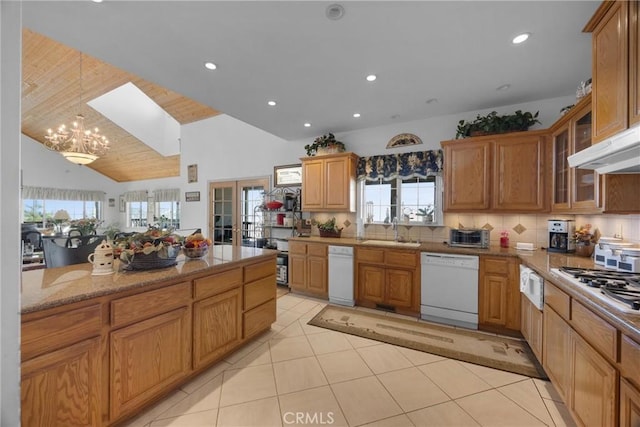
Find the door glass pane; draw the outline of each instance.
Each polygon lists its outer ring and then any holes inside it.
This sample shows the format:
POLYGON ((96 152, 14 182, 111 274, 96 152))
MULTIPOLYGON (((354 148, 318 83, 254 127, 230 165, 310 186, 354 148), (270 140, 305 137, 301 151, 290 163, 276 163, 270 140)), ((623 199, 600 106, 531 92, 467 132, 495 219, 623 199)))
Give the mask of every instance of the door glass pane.
POLYGON ((569 168, 567 158, 569 154, 568 135, 568 129, 556 136, 554 143, 554 157, 555 161, 554 170, 554 198, 553 202, 556 204, 561 204, 568 203, 569 177, 569 168))
MULTIPOLYGON (((575 169, 575 202, 582 202, 591 201, 595 200, 595 185, 596 173, 590 170, 582 169, 575 169)), ((578 152, 591 146, 591 111, 578 120, 575 125, 575 147, 574 152, 578 152)))
POLYGON ((214 216, 213 237, 214 244, 233 244, 233 202, 232 197, 233 191, 232 187, 214 188, 213 213, 214 216))
POLYGON ((240 201, 242 232, 242 246, 258 246, 262 247, 264 244, 264 240, 259 240, 265 237, 264 234, 262 212, 259 208, 263 202, 263 196, 266 189, 261 185, 256 185, 252 186, 243 186, 240 190, 240 201))

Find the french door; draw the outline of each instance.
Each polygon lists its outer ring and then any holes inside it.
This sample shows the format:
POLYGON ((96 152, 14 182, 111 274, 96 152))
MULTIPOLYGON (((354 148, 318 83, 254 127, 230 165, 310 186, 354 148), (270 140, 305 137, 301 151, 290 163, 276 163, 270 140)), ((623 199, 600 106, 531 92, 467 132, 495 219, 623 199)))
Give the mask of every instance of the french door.
POLYGON ((262 210, 257 208, 263 204, 263 194, 269 190, 269 177, 234 181, 215 182, 209 183, 209 234, 215 244, 222 244, 238 246, 256 246, 258 239, 262 238, 262 210))

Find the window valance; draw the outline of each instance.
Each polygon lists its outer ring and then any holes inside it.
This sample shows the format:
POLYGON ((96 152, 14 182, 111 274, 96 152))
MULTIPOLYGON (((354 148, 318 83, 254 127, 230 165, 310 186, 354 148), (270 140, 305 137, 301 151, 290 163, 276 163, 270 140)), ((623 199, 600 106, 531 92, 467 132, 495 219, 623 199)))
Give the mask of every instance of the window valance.
POLYGON ((398 178, 408 178, 417 177, 424 178, 431 174, 441 172, 443 159, 443 150, 428 150, 430 151, 411 152, 386 155, 379 155, 367 157, 360 157, 357 170, 358 179, 364 179, 368 181, 389 181, 398 178))
POLYGON ((40 187, 24 186, 22 189, 22 198, 28 200, 61 200, 84 201, 98 201, 103 202, 105 198, 105 193, 101 191, 66 189, 40 187))
POLYGON ((155 190, 153 192, 154 202, 169 202, 180 201, 180 189, 161 189, 155 190))
POLYGON ((136 191, 130 191, 126 192, 123 194, 123 198, 125 202, 146 202, 148 197, 148 192, 145 190, 140 190, 136 191))

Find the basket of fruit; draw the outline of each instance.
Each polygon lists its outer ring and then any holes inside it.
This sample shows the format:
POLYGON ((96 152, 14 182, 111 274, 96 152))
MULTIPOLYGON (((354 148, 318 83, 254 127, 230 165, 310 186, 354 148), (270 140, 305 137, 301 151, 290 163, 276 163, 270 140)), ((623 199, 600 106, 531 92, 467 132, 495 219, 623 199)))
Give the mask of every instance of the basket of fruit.
POLYGON ((124 270, 146 270, 162 268, 173 266, 177 263, 176 258, 180 251, 181 247, 182 238, 175 234, 157 229, 152 228, 143 233, 137 233, 129 237, 126 246, 120 253, 120 259, 125 265, 124 270))
POLYGON ((212 244, 212 240, 204 237, 199 228, 193 234, 186 236, 185 241, 183 248, 183 252, 187 258, 196 259, 200 258, 204 256, 208 253, 209 246, 212 244))

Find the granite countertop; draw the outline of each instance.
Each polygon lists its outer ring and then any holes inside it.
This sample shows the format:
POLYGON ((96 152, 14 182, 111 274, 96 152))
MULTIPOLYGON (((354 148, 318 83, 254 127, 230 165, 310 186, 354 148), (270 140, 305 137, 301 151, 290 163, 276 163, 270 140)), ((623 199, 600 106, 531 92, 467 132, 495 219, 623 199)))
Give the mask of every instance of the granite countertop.
POLYGON ((275 256, 277 251, 257 248, 237 247, 226 245, 213 245, 205 257, 198 259, 188 259, 182 254, 177 257, 177 265, 172 267, 142 271, 126 271, 122 269, 123 265, 119 260, 115 260, 114 273, 106 275, 92 275, 93 265, 88 262, 64 267, 27 271, 22 272, 21 291, 21 313, 24 314, 102 296, 142 287, 192 274, 212 273, 224 266, 236 262, 244 261, 254 258, 275 256))
POLYGON ((620 330, 640 342, 640 314, 630 314, 613 310, 599 299, 595 298, 587 291, 568 280, 554 274, 551 270, 562 266, 605 269, 595 264, 592 259, 578 256, 572 254, 550 253, 545 250, 537 249, 532 251, 520 250, 513 248, 502 248, 496 245, 486 249, 476 248, 464 248, 452 247, 445 243, 425 242, 421 243, 418 247, 365 244, 361 241, 353 238, 324 238, 313 236, 311 237, 295 237, 288 240, 323 243, 334 245, 373 247, 413 250, 424 252, 434 252, 473 255, 508 256, 518 257, 523 264, 533 269, 546 280, 551 282, 581 303, 604 318, 620 330))

